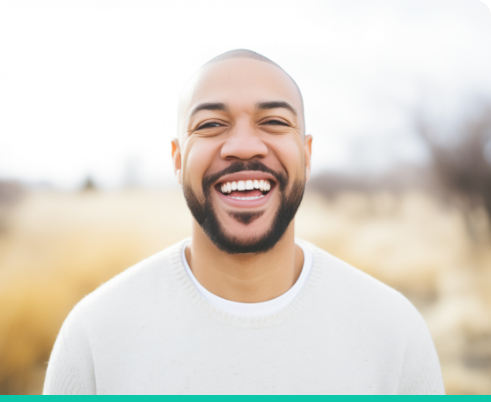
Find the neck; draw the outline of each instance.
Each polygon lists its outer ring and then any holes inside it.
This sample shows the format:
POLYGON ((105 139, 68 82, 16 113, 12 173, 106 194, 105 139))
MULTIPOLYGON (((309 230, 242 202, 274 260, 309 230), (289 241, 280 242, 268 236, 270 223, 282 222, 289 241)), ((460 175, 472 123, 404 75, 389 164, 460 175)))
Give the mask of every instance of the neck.
POLYGON ((216 247, 210 240, 198 224, 194 220, 191 245, 186 248, 186 258, 193 273, 202 286, 212 293, 227 300, 246 303, 254 303, 268 301, 280 296, 291 288, 298 278, 302 270, 304 257, 301 248, 294 243, 294 221, 292 221, 285 233, 275 246, 267 252, 258 254, 227 254, 216 247))

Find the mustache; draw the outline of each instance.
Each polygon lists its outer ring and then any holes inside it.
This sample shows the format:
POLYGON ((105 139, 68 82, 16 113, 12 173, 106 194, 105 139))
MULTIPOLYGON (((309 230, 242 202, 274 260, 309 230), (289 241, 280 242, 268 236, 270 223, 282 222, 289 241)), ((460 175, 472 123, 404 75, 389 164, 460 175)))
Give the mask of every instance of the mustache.
POLYGON ((288 174, 284 174, 280 172, 277 172, 266 166, 258 160, 253 160, 248 162, 236 161, 226 168, 216 173, 207 176, 203 178, 202 183, 203 191, 206 195, 209 190, 211 185, 215 182, 221 177, 225 175, 245 171, 259 171, 271 174, 277 181, 281 190, 284 190, 288 182, 288 174))

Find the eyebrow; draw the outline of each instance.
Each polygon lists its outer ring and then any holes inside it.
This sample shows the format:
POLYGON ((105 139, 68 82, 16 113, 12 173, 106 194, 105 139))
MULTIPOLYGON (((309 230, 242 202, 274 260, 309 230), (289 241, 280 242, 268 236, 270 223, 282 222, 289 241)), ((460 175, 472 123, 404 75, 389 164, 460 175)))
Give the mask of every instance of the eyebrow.
MULTIPOLYGON (((297 112, 295 108, 287 102, 283 101, 270 101, 266 102, 260 102, 255 105, 258 110, 265 110, 278 108, 282 108, 286 109, 290 111, 295 115, 297 115, 297 112)), ((228 109, 227 105, 223 103, 217 102, 211 102, 207 103, 202 103, 197 105, 192 111, 190 117, 203 110, 220 111, 227 111, 228 109)))
POLYGON ((190 117, 194 115, 200 111, 205 110, 217 111, 217 110, 221 111, 225 111, 228 110, 227 106, 223 103, 202 103, 198 105, 191 111, 190 117))
POLYGON ((256 104, 256 108, 259 110, 263 110, 279 108, 283 108, 287 109, 293 113, 294 115, 298 115, 296 110, 293 106, 288 103, 284 101, 271 101, 269 102, 261 102, 256 104))

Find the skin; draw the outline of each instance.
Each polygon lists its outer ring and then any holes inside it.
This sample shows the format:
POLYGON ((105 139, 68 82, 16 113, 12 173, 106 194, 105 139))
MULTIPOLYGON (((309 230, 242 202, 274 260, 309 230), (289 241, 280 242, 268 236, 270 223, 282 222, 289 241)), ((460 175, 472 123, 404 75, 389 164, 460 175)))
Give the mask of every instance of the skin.
MULTIPOLYGON (((260 61, 246 58, 234 58, 210 64, 202 68, 186 88, 180 103, 179 122, 179 138, 172 141, 172 155, 175 174, 179 183, 188 185, 203 202, 202 178, 221 171, 235 161, 247 161, 258 159, 269 168, 288 175, 287 194, 291 189, 294 181, 299 179, 309 181, 310 171, 312 137, 303 132, 304 120, 301 94, 291 78, 277 66, 260 61), (296 113, 286 108, 258 109, 258 102, 285 101, 294 108, 296 113), (192 115, 193 110, 201 103, 224 103, 227 110, 202 110, 192 115)), ((227 254, 216 247, 197 222, 193 219, 191 244, 186 248, 186 258, 197 280, 208 290, 218 296, 228 300, 249 303, 264 302, 280 296, 293 286, 301 272, 304 258, 302 250, 294 242, 294 219, 290 224, 284 235, 272 249, 265 253, 227 254)), ((215 189, 211 190, 213 206, 218 219, 227 234, 246 240, 268 231, 280 203, 280 195, 277 187, 261 206, 229 205, 215 189), (233 212, 262 212, 259 217, 246 224, 235 218, 233 212)))

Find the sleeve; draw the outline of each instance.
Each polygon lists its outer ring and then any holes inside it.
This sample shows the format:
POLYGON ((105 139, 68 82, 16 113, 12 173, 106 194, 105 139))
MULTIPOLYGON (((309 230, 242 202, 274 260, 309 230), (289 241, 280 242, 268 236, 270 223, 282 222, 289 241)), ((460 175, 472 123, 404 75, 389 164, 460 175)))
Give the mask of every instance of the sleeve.
POLYGON ((397 394, 401 395, 444 395, 445 391, 438 356, 428 328, 422 316, 414 308, 415 319, 412 323, 410 332, 408 335, 398 387, 397 394))
POLYGON ((94 367, 89 343, 83 329, 79 328, 71 321, 69 316, 65 322, 57 338, 49 360, 43 391, 43 395, 91 395, 96 394, 94 367))

